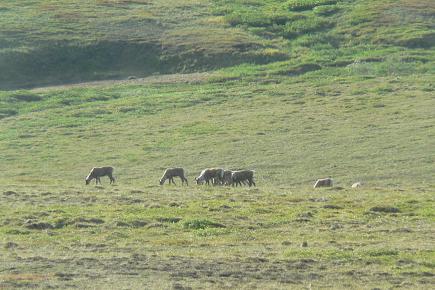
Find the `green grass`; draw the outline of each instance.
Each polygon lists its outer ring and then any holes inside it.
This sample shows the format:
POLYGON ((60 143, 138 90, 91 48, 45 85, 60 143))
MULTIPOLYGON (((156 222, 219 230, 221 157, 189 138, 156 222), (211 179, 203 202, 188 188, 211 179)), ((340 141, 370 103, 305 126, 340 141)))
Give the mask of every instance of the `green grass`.
POLYGON ((408 61, 419 68, 423 63, 433 63, 435 57, 433 52, 434 36, 432 25, 435 8, 431 0, 382 1, 289 1, 285 2, 273 0, 265 1, 185 0, 174 4, 170 1, 75 1, 74 4, 61 1, 40 0, 27 2, 25 6, 15 0, 0 4, 0 70, 9 72, 0 76, 0 88, 6 89, 107 79, 124 79, 130 76, 146 76, 158 73, 173 73, 203 71, 246 63, 262 64, 276 61, 309 59, 320 65, 340 65, 355 61, 358 54, 370 52, 375 57, 381 56, 387 46, 393 53, 402 53, 405 49, 409 55, 408 61), (422 48, 428 53, 422 58, 417 51, 422 48))
POLYGON ((159 187, 155 185, 139 190, 120 184, 118 186, 102 188, 70 186, 60 191, 54 187, 42 187, 38 190, 17 186, 2 196, 2 203, 14 203, 14 209, 2 205, 1 250, 3 258, 1 280, 4 287, 67 287, 71 285, 86 287, 91 279, 95 288, 105 287, 110 283, 112 287, 173 287, 177 284, 194 288, 250 287, 273 288, 303 288, 308 286, 334 288, 363 287, 390 287, 425 288, 433 275, 433 245, 430 241, 433 222, 433 192, 417 190, 394 191, 368 188, 364 190, 322 190, 315 192, 305 186, 277 191, 275 187, 262 186, 258 189, 242 189, 222 188, 204 190, 200 187, 159 187), (393 214, 370 212, 371 207, 384 204, 395 205, 401 212, 393 214), (423 215, 424 210, 432 211, 430 215, 423 215), (300 247, 305 240, 308 247, 300 247), (35 227, 42 224, 44 228, 35 227))
POLYGON ((285 62, 258 66, 246 65, 198 75, 163 76, 123 83, 109 82, 79 87, 59 87, 1 92, 2 106, 16 113, 0 122, 0 148, 2 152, 0 237, 3 262, 1 281, 5 287, 83 287, 92 281, 97 288, 111 287, 154 288, 182 287, 203 288, 289 288, 322 287, 333 288, 388 287, 425 288, 433 277, 434 255, 431 231, 434 223, 433 176, 433 88, 430 73, 390 74, 382 75, 378 62, 368 62, 369 72, 339 67, 294 74, 301 69, 285 62), (193 179, 203 167, 222 166, 226 168, 248 168, 256 170, 256 188, 218 188, 194 185, 193 179), (117 184, 111 187, 103 177, 103 187, 84 186, 84 178, 90 168, 97 165, 113 165, 117 184), (186 167, 190 186, 158 186, 158 181, 164 169, 171 166, 186 167), (337 189, 313 190, 312 185, 316 178, 329 175, 334 177, 337 189), (351 191, 350 184, 362 180, 364 188, 351 191), (309 247, 300 247, 305 240, 309 247))
POLYGON ((0 4, 0 72, 0 88, 0 100, 0 288, 58 288, 177 289, 313 289, 324 288, 347 289, 428 289, 434 283, 434 192, 434 60, 432 22, 435 9, 431 1, 238 1, 107 1, 46 1, 11 1, 0 4), (231 169, 255 169, 256 188, 197 186, 193 180, 204 167, 219 167, 231 169), (112 187, 104 176, 102 186, 85 185, 84 178, 93 166, 114 165, 116 182, 112 187), (165 168, 179 166, 185 167, 190 186, 157 185, 165 168), (315 179, 332 175, 335 187, 328 189, 312 189, 315 179), (349 188, 357 180, 364 184, 358 190, 349 188), (93 80, 100 82, 47 86, 93 80), (149 77, 125 80, 128 75, 149 77))
POLYGON ((333 0, 290 0, 292 1, 288 1, 288 6, 290 10, 297 11, 302 11, 311 9, 319 7, 325 5, 335 4, 339 1, 333 0))

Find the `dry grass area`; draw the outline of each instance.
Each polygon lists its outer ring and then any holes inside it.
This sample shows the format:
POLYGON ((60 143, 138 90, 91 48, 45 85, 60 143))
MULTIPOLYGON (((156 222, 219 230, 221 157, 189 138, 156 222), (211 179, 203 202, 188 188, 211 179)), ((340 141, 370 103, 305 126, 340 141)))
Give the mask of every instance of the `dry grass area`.
POLYGON ((184 187, 168 186, 129 187, 119 185, 100 187, 69 187, 57 192, 55 187, 17 187, 12 190, 3 188, 0 197, 2 204, 14 204, 14 208, 2 208, 0 232, 2 237, 0 251, 3 261, 0 267, 0 286, 7 288, 33 287, 42 288, 86 288, 91 284, 95 287, 173 289, 211 289, 234 288, 242 289, 373 288, 429 289, 433 282, 434 273, 433 228, 433 190, 420 188, 395 190, 377 188, 312 190, 306 187, 281 188, 266 186, 240 189, 197 186, 184 187))

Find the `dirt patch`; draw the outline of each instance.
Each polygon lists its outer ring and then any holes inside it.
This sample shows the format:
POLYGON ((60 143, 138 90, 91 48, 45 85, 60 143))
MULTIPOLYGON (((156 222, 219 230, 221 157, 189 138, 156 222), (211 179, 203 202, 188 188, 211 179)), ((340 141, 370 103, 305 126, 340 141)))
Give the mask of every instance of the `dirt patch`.
POLYGON ((332 187, 327 190, 333 191, 337 191, 344 190, 344 187, 336 186, 337 187, 332 187))
POLYGON ((129 227, 138 228, 146 226, 148 223, 147 221, 139 220, 135 220, 130 222, 117 221, 115 225, 119 227, 129 227))
POLYGON ((343 209, 342 207, 335 205, 324 205, 323 208, 328 209, 343 209))
POLYGON ((26 227, 28 229, 42 230, 49 229, 53 229, 54 227, 52 224, 44 222, 40 222, 31 220, 27 220, 26 222, 25 220, 24 227, 26 227))
POLYGON ((121 221, 119 221, 115 223, 116 226, 121 227, 129 227, 130 225, 129 223, 121 221))
POLYGON ((304 212, 306 213, 302 213, 297 216, 299 217, 294 220, 297 222, 309 222, 313 217, 313 213, 311 212, 304 212))
POLYGON ((163 228, 168 227, 168 225, 161 223, 152 223, 150 224, 149 224, 147 228, 163 228))
POLYGON ((91 224, 77 223, 75 225, 76 228, 88 228, 93 227, 95 226, 91 224))
POLYGON ((155 219, 159 222, 168 223, 177 223, 182 220, 182 218, 174 217, 163 217, 155 219))
POLYGON ((6 248, 4 249, 10 249, 8 250, 13 249, 19 246, 17 245, 19 244, 17 244, 13 242, 7 242, 4 247, 6 248))
POLYGON ((13 191, 6 191, 2 193, 4 194, 2 195, 9 196, 13 195, 17 195, 19 194, 13 191))
POLYGON ((319 197, 321 198, 310 198, 309 201, 314 202, 325 202, 329 201, 329 199, 324 197, 319 197))
POLYGON ((75 219, 76 224, 78 222, 90 223, 95 224, 103 224, 104 222, 104 220, 97 218, 83 218, 82 217, 75 219))
POLYGON ((400 211, 399 209, 395 207, 383 206, 377 206, 372 208, 369 210, 373 212, 390 213, 399 213, 400 211))
POLYGON ((143 194, 144 192, 145 191, 137 190, 131 190, 130 193, 133 194, 143 194))
POLYGON ((305 73, 322 69, 323 68, 319 65, 314 63, 308 63, 306 64, 298 65, 282 71, 280 71, 276 74, 280 75, 295 76, 300 75, 305 73))
MULTIPOLYGON (((0 275, 0 281, 5 281, 9 282, 14 281, 41 281, 49 279, 49 275, 43 274, 23 273, 12 273, 14 274, 10 274, 0 275)), ((0 289, 2 289, 2 285, 0 283, 0 289)))
POLYGON ((67 281, 72 280, 74 276, 74 274, 69 273, 65 273, 57 272, 59 273, 55 273, 55 277, 56 277, 60 280, 67 281))

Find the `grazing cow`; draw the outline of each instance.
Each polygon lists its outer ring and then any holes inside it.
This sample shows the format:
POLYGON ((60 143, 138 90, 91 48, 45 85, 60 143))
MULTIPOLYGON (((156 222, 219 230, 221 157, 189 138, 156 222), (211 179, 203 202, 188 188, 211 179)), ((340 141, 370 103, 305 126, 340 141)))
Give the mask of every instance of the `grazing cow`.
POLYGON ((104 176, 108 176, 110 180, 110 184, 114 183, 115 181, 113 174, 114 168, 109 166, 105 167, 96 167, 92 168, 85 180, 87 186, 91 181, 91 180, 95 178, 96 180, 96 184, 101 183, 100 177, 104 176))
POLYGON ((256 186, 256 185, 253 179, 255 171, 251 170, 241 170, 239 171, 233 171, 231 176, 231 180, 233 187, 235 184, 237 188, 238 185, 242 186, 242 183, 245 184, 244 182, 247 181, 250 188, 252 185, 256 186))
POLYGON ((171 182, 175 185, 174 179, 172 178, 176 177, 180 177, 181 180, 183 185, 185 181, 187 186, 188 184, 188 182, 184 174, 184 172, 185 172, 183 168, 169 168, 167 169, 166 169, 162 177, 159 182, 160 182, 160 185, 163 185, 168 178, 169 180, 169 185, 171 182))
POLYGON ((199 176, 195 178, 195 181, 199 184, 203 184, 204 182, 208 185, 210 184, 210 180, 211 180, 213 185, 222 184, 223 182, 224 174, 224 170, 221 168, 209 168, 202 170, 199 176))
POLYGON ((328 178, 320 179, 318 179, 314 185, 314 188, 325 187, 332 187, 333 185, 333 179, 329 177, 328 178))
POLYGON ((357 188, 362 186, 362 183, 361 182, 357 182, 351 185, 353 186, 350 187, 354 188, 357 188))

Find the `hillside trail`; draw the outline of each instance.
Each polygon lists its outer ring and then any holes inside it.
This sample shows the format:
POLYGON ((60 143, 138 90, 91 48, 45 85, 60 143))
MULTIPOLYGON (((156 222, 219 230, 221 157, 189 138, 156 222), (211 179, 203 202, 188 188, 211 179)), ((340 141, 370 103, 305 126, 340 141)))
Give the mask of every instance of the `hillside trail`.
POLYGON ((39 87, 31 89, 30 91, 37 92, 42 92, 54 90, 61 90, 73 88, 86 88, 99 87, 121 85, 130 85, 153 84, 160 84, 183 83, 189 83, 194 84, 203 82, 209 79, 212 74, 209 72, 196 72, 198 73, 178 74, 154 75, 142 78, 130 77, 128 79, 112 80, 105 80, 84 82, 76 83, 55 85, 39 87))

